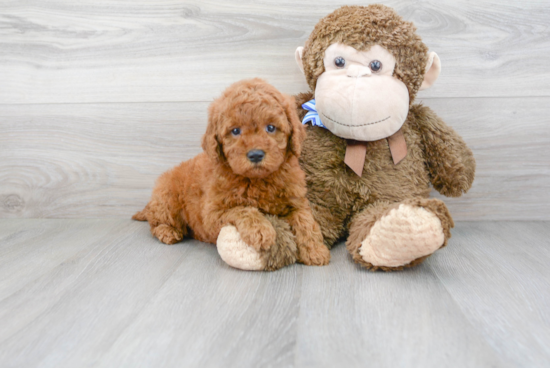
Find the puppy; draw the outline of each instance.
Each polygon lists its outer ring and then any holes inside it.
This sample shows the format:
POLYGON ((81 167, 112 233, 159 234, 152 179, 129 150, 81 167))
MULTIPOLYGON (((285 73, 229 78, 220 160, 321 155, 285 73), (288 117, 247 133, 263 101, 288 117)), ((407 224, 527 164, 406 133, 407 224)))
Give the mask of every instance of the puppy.
POLYGON ((299 165, 298 158, 305 135, 305 131, 297 115, 294 101, 291 97, 284 95, 263 80, 256 78, 235 83, 210 105, 208 126, 202 141, 203 153, 163 174, 158 180, 152 194, 152 198, 143 211, 134 214, 133 219, 149 222, 152 234, 165 244, 173 244, 188 236, 204 242, 215 243, 223 226, 233 225, 245 243, 259 252, 268 250, 276 241, 277 232, 266 216, 275 216, 289 224, 295 239, 298 261, 308 265, 327 265, 331 255, 324 244, 319 226, 314 219, 306 195, 305 175, 299 165))

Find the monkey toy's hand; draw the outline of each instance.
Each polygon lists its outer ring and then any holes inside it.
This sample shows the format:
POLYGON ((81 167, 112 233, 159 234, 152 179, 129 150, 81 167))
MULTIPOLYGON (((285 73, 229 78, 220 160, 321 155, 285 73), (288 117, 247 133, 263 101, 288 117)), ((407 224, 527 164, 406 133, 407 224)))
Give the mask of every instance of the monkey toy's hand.
POLYGON ((425 154, 427 167, 429 171, 431 183, 436 190, 445 196, 454 197, 460 196, 471 188, 474 179, 476 164, 471 150, 457 133, 447 125, 428 107, 416 105, 411 108, 411 112, 415 115, 415 127, 420 133, 423 140, 425 154))

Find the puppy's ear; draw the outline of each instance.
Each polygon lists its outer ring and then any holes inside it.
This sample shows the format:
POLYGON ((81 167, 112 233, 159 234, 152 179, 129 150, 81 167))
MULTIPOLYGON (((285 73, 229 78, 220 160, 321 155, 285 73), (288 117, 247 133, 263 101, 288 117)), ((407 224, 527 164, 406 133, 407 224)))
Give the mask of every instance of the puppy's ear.
POLYGON ((285 96, 283 104, 284 109, 291 128, 291 132, 289 136, 289 146, 291 151, 296 157, 300 156, 302 144, 306 137, 306 133, 305 128, 301 122, 298 116, 296 109, 296 103, 294 97, 289 96, 285 96))
POLYGON ((208 125, 205 133, 202 138, 202 147, 211 160, 218 163, 223 162, 225 158, 222 145, 218 138, 218 128, 220 125, 221 114, 217 105, 220 101, 215 101, 209 106, 208 113, 208 125))

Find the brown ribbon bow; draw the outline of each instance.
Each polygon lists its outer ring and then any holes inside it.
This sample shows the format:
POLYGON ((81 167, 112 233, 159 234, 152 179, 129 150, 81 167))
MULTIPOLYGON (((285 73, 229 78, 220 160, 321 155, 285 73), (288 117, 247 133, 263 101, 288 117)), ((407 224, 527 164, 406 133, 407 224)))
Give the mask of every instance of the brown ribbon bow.
MULTIPOLYGON (((363 141, 347 140, 347 145, 344 162, 359 176, 362 176, 362 173, 365 161, 368 142, 363 141)), ((407 153, 407 145, 401 128, 398 132, 387 138, 387 139, 394 164, 396 165, 406 157, 407 153)))

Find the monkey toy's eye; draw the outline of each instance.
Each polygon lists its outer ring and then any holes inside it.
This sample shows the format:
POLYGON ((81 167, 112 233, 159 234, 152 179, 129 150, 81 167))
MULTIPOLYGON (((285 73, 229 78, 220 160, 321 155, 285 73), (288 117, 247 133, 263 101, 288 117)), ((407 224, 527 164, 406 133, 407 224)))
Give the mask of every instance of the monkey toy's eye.
POLYGON ((382 63, 381 62, 377 60, 373 60, 369 65, 370 69, 375 72, 379 71, 381 69, 382 65, 382 63))
POLYGON ((266 131, 270 133, 271 133, 275 132, 276 128, 276 127, 270 124, 271 125, 267 125, 266 127, 266 131))
POLYGON ((345 65, 345 59, 339 56, 334 59, 334 64, 335 64, 337 68, 343 68, 345 65))
POLYGON ((240 128, 233 128, 231 132, 233 136, 237 136, 241 134, 241 132, 240 128))

